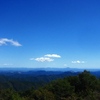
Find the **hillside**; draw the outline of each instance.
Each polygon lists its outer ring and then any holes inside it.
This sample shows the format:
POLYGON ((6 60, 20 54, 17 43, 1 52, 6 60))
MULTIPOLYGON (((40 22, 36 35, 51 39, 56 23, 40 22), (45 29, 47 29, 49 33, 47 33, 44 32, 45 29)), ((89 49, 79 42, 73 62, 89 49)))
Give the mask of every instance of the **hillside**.
POLYGON ((2 73, 0 76, 0 100, 100 100, 100 79, 97 78, 89 72, 85 70, 84 72, 78 73, 69 72, 61 73, 59 71, 59 75, 58 73, 50 75, 51 71, 49 74, 49 71, 47 76, 46 73, 48 72, 40 72, 43 74, 38 75, 36 74, 35 76, 30 73, 26 75, 24 72, 24 74, 18 73, 12 73, 14 74, 8 73, 2 73))

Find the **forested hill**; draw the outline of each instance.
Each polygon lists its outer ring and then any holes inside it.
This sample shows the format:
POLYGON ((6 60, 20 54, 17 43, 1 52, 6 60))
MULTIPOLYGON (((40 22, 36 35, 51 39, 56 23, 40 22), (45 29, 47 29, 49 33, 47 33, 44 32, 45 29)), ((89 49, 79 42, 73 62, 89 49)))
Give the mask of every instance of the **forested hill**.
MULTIPOLYGON (((4 89, 11 88, 17 91, 24 91, 29 89, 33 87, 36 89, 39 87, 43 86, 48 83, 52 81, 57 79, 66 77, 71 76, 75 76, 79 74, 80 73, 82 72, 77 72, 69 71, 65 72, 59 71, 48 71, 40 70, 38 71, 4 71, 0 72, 0 89, 4 89)), ((99 78, 100 76, 100 72, 91 72, 92 74, 99 78)))
POLYGON ((1 73, 0 78, 0 100, 100 100, 100 79, 98 78, 97 78, 89 72, 85 70, 84 72, 76 73, 72 72, 68 72, 60 73, 61 72, 54 74, 54 72, 51 76, 51 74, 42 74, 47 72, 40 72, 43 73, 39 75, 35 75, 35 76, 30 73, 31 74, 26 73, 28 74, 16 73, 5 73, 7 74, 1 73))
POLYGON ((43 86, 48 83, 52 81, 53 80, 60 79, 58 78, 63 78, 67 76, 74 76, 80 73, 76 72, 78 73, 74 72, 68 72, 52 71, 46 71, 40 70, 42 71, 31 71, 25 72, 21 71, 17 71, 11 72, 13 71, 0 72, 0 89, 4 89, 11 88, 17 91, 24 91, 29 89, 33 87, 36 89, 39 87, 43 86))

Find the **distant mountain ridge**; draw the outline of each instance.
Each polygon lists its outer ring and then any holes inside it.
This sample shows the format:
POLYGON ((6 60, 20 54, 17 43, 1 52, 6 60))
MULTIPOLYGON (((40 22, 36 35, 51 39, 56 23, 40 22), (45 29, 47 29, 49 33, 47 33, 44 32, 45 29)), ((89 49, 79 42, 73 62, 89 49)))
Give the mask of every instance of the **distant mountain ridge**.
POLYGON ((5 71, 15 71, 13 72, 17 71, 21 71, 25 72, 30 71, 41 71, 39 70, 44 71, 59 71, 63 72, 70 71, 77 72, 81 72, 85 70, 93 72, 96 71, 100 71, 100 69, 88 69, 82 68, 84 69, 78 68, 69 68, 71 67, 63 68, 55 68, 49 67, 51 68, 47 67, 49 68, 0 68, 0 72, 5 71))
POLYGON ((84 70, 91 71, 89 72, 97 77, 100 77, 100 69, 84 69, 72 68, 66 67, 68 68, 0 68, 0 74, 7 75, 17 75, 15 74, 20 75, 28 75, 32 76, 30 75, 34 76, 49 75, 59 75, 67 73, 65 74, 69 75, 73 75, 77 73, 83 72, 84 70))

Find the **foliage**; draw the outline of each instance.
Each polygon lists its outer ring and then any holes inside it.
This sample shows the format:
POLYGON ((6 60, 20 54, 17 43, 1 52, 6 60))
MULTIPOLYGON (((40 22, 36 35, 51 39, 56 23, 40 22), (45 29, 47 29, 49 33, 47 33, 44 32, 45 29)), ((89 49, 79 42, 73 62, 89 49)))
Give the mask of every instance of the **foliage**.
MULTIPOLYGON (((35 87, 34 89, 34 84, 33 84, 33 88, 31 88, 27 90, 20 92, 19 92, 15 90, 14 89, 12 85, 10 89, 1 89, 0 92, 0 100, 100 100, 100 79, 99 79, 94 76, 89 73, 91 72, 89 72, 85 70, 85 71, 81 73, 76 76, 70 76, 63 78, 57 79, 44 86, 40 87, 39 85, 37 89, 35 87)), ((17 79, 16 81, 17 83, 15 84, 20 83, 17 79)), ((28 83, 26 82, 27 83, 22 83, 24 84, 28 83)), ((10 82, 9 83, 10 85, 10 82)))

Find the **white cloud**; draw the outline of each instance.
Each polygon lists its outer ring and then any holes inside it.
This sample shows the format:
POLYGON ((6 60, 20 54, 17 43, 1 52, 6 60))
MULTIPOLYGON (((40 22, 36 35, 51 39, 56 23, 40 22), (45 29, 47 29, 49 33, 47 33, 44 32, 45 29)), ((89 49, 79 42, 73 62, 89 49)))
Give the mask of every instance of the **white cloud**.
POLYGON ((14 46, 23 46, 18 42, 13 40, 13 39, 1 38, 0 41, 0 46, 5 45, 7 45, 9 43, 14 46))
POLYGON ((42 57, 34 58, 30 58, 30 60, 34 60, 40 62, 51 62, 55 60, 51 58, 61 58, 61 56, 56 54, 47 54, 42 57))
POLYGON ((14 64, 3 63, 5 64, 1 64, 4 66, 10 66, 14 64))
POLYGON ((72 63, 78 64, 85 63, 85 61, 81 61, 77 60, 78 61, 72 61, 72 63))
POLYGON ((30 58, 30 60, 36 60, 34 58, 30 58))
POLYGON ((47 57, 41 57, 39 58, 32 58, 29 60, 34 60, 40 62, 51 62, 55 60, 47 57))
POLYGON ((64 64, 65 68, 67 65, 68 64, 64 64))
POLYGON ((14 64, 8 63, 3 63, 5 64, 0 64, 0 66, 12 66, 14 64))
POLYGON ((61 56, 56 54, 46 54, 45 57, 54 58, 61 58, 61 56))

